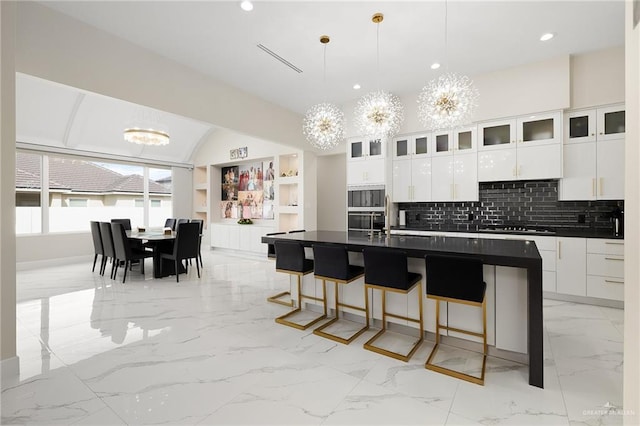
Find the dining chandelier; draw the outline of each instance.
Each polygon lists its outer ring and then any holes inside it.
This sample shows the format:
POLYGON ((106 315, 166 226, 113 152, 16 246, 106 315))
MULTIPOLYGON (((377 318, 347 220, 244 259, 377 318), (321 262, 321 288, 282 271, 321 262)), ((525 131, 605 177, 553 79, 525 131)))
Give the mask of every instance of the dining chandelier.
POLYGON ((161 146, 166 145, 171 141, 168 133, 159 130, 138 128, 128 128, 124 130, 124 137, 125 141, 138 144, 156 146, 161 146))
POLYGON ((170 140, 169 134, 165 127, 160 123, 160 115, 158 111, 152 110, 145 108, 140 108, 134 113, 134 117, 126 124, 128 124, 124 130, 124 140, 131 143, 153 146, 163 146, 169 144, 170 140))
MULTIPOLYGON (((323 102, 311 107, 306 113, 303 122, 303 133, 312 146, 324 150, 328 150, 338 145, 344 138, 344 115, 341 109, 331 103, 323 102)), ((320 40, 324 47, 323 60, 323 78, 324 92, 326 95, 326 47, 330 40, 329 36, 323 35, 320 40)))
MULTIPOLYGON (((472 81, 466 76, 447 72, 446 74, 430 81, 422 90, 418 97, 418 117, 424 126, 432 130, 452 128, 470 122, 478 101, 479 94, 472 81)), ((447 20, 447 1, 445 0, 445 58, 448 69, 447 20)))
POLYGON ((355 122, 360 134, 370 140, 379 141, 385 140, 392 137, 397 134, 404 119, 404 109, 402 104, 397 96, 379 89, 379 77, 380 73, 379 68, 379 24, 383 21, 384 17, 382 13, 377 13, 373 15, 372 20, 377 25, 376 36, 376 45, 377 67, 378 89, 363 96, 358 102, 355 109, 355 122))

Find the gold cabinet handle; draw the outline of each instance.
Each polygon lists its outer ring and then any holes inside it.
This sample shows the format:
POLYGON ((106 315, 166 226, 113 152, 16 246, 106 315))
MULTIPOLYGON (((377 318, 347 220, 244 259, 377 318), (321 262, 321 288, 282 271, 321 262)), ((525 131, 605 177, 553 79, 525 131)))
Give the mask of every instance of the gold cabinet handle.
POLYGON ((624 281, 613 280, 605 279, 605 282, 610 283, 620 284, 624 284, 624 281))
POLYGON ((595 196, 597 195, 597 191, 596 186, 597 188, 596 182, 596 178, 592 178, 592 196, 596 197, 595 196))
POLYGON ((558 241, 558 245, 557 249, 558 253, 558 258, 560 261, 561 257, 561 241, 558 241))
POLYGON ((612 245, 624 245, 624 243, 622 242, 613 242, 605 241, 605 244, 612 245))
POLYGON ((603 182, 604 178, 600 177, 599 182, 600 186, 599 191, 599 195, 602 196, 603 194, 603 182))
POLYGON ((605 257, 605 260, 611 260, 620 261, 624 261, 624 258, 617 258, 609 257, 605 257))

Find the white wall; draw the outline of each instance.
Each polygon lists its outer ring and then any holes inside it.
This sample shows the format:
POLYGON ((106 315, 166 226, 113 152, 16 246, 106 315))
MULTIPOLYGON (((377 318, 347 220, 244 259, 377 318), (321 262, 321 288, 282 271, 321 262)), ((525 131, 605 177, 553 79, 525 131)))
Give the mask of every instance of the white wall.
POLYGON ((625 425, 640 425, 640 258, 640 227, 638 221, 640 214, 640 148, 640 23, 634 30, 632 26, 633 3, 639 8, 638 2, 628 2, 626 4, 625 20, 626 24, 625 45, 626 99, 625 190, 625 249, 625 275, 624 343, 623 408, 635 414, 622 417, 625 425))
POLYGON ((16 299, 15 204, 15 121, 16 117, 15 98, 14 40, 16 4, 12 2, 0 2, 0 360, 2 364, 1 369, 8 371, 17 366, 16 349, 16 299))
POLYGON ((580 55, 571 56, 571 108, 575 109, 624 102, 625 98, 625 47, 607 49, 580 55))
POLYGON ((318 208, 317 229, 322 230, 343 231, 347 229, 346 217, 347 211, 346 184, 346 157, 343 153, 334 155, 317 157, 317 200, 318 208))
POLYGON ((72 262, 85 259, 92 259, 94 251, 92 239, 90 232, 78 232, 76 233, 62 233, 23 235, 17 238, 15 250, 16 254, 16 261, 20 270, 36 267, 48 266, 68 262, 72 262))
POLYGON ((192 218, 193 194, 193 171, 183 168, 174 167, 172 170, 172 191, 173 195, 172 199, 173 207, 173 218, 192 218))

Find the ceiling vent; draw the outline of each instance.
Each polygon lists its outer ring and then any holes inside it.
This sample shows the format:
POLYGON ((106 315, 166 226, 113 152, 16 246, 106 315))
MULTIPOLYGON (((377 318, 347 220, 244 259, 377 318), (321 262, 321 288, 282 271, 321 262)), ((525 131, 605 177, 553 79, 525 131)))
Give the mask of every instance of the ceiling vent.
POLYGON ((302 73, 303 71, 299 68, 294 65, 290 62, 280 56, 262 44, 260 42, 257 46, 257 47, 271 56, 285 65, 298 73, 302 73))

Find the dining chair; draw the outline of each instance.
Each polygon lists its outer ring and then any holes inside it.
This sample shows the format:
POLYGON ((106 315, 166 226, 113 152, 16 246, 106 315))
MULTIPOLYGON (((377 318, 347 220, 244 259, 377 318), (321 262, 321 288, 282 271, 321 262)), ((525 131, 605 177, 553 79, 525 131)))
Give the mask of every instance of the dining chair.
POLYGON ((99 223, 103 246, 104 254, 102 261, 100 273, 103 276, 106 268, 107 259, 111 259, 112 263, 110 278, 114 279, 114 275, 116 259, 114 243, 112 234, 111 223, 107 222, 101 222, 99 223))
POLYGON ((177 231, 178 225, 185 223, 189 223, 191 221, 188 219, 180 218, 182 219, 177 219, 176 226, 174 230, 177 231))
POLYGON ((98 255, 102 255, 100 267, 100 271, 102 271, 102 264, 105 258, 104 250, 100 230, 99 222, 95 221, 91 221, 90 226, 94 248, 94 257, 93 261, 92 272, 94 272, 97 259, 98 255))
POLYGON ((167 218, 165 221, 164 228, 170 228, 175 231, 176 223, 176 219, 174 218, 167 218))
POLYGON ((201 248, 203 229, 204 221, 201 219, 191 219, 190 223, 198 223, 199 225, 199 229, 198 250, 198 258, 195 260, 197 261, 199 260, 201 268, 202 266, 203 268, 203 263, 202 259, 201 248))
POLYGON ((131 230, 132 228, 130 219, 126 218, 122 218, 124 219, 111 219, 111 223, 119 223, 123 224, 125 230, 131 230))
MULTIPOLYGON (((200 278, 200 266, 198 262, 199 230, 199 223, 179 223, 177 226, 176 236, 172 253, 160 253, 161 269, 164 265, 163 259, 171 260, 174 261, 176 280, 179 283, 180 264, 182 260, 195 259, 196 266, 198 274, 198 278, 200 278)), ((185 265, 186 272, 188 272, 187 265, 185 265)))
POLYGON ((145 250, 139 250, 132 247, 130 242, 126 235, 126 232, 122 223, 111 223, 116 258, 114 276, 116 276, 119 263, 123 260, 124 264, 123 284, 125 282, 128 268, 130 268, 133 261, 139 261, 141 266, 141 273, 144 274, 144 259, 153 256, 153 252, 145 250))

